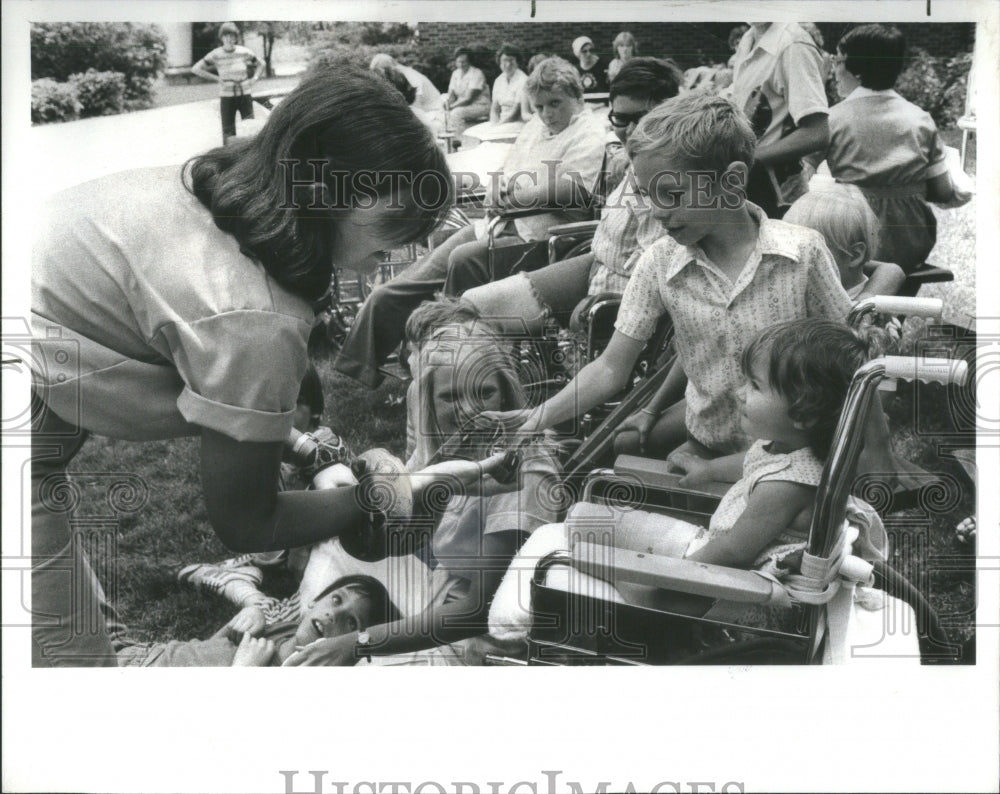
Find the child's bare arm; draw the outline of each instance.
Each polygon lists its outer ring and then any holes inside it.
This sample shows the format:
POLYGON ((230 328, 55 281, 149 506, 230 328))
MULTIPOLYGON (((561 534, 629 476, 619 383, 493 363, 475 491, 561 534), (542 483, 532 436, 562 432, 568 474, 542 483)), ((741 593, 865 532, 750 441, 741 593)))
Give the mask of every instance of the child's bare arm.
POLYGON ((691 554, 689 558, 695 561, 744 568, 749 567, 760 553, 783 532, 791 528, 800 529, 807 527, 814 503, 816 489, 805 485, 783 481, 759 483, 751 494, 746 508, 732 529, 713 538, 691 554))
POLYGON ((221 82, 220 76, 209 71, 207 67, 207 62, 205 58, 203 58, 191 66, 190 70, 195 75, 209 81, 221 82))
POLYGON ((857 296, 856 301, 869 297, 881 295, 896 295, 906 278, 905 271, 896 264, 887 262, 879 262, 869 274, 869 280, 866 284, 864 290, 857 296))
POLYGON ((712 459, 701 458, 682 446, 667 456, 667 462, 686 473, 677 483, 683 487, 693 487, 711 482, 734 483, 738 481, 742 475, 743 463, 746 455, 745 451, 712 459))
POLYGON ((615 330, 607 348, 596 360, 587 365, 558 393, 540 406, 526 424, 534 424, 531 430, 545 429, 580 415, 611 397, 624 387, 644 344, 615 330))

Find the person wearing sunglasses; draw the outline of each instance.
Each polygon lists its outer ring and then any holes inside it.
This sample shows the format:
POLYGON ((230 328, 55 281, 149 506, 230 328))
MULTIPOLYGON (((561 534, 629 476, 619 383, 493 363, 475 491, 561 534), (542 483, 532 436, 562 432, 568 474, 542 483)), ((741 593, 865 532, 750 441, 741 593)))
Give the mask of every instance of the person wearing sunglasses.
MULTIPOLYGON (((623 151, 616 160, 624 174, 608 197, 594 236, 590 253, 564 260, 530 272, 519 272, 507 278, 467 290, 462 297, 472 303, 502 333, 540 336, 549 316, 565 326, 577 304, 589 295, 623 291, 635 263, 646 247, 663 235, 663 229, 643 209, 623 151)), ((644 115, 663 101, 677 95, 684 76, 672 61, 648 57, 636 57, 624 64, 610 87, 611 107, 609 118, 616 135, 623 145, 644 115)))

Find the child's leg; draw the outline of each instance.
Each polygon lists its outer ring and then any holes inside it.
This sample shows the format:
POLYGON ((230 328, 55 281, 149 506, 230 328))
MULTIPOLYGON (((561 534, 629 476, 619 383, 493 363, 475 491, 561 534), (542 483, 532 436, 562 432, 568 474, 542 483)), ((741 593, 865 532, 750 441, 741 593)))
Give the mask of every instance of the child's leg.
MULTIPOLYGON (((238 97, 238 105, 237 105, 241 118, 245 120, 254 118, 254 112, 252 95, 247 94, 238 97)), ((234 114, 234 122, 235 120, 235 112, 234 114)))
POLYGON ((236 135, 235 121, 238 99, 237 97, 224 96, 220 98, 220 110, 223 138, 224 144, 231 137, 236 135))

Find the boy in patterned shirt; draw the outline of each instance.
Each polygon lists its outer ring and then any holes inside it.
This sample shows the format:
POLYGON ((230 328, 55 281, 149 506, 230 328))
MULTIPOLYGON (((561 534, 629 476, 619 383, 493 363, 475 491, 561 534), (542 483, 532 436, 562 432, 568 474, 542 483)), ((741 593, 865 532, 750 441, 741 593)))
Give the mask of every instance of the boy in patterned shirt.
POLYGON ((207 80, 217 80, 220 85, 220 107, 223 135, 223 143, 236 134, 235 122, 237 109, 244 120, 254 118, 251 89, 263 72, 264 64, 250 49, 237 43, 240 36, 240 29, 233 22, 226 22, 219 27, 219 37, 223 45, 213 50, 191 67, 192 73, 207 80))
POLYGON ((648 196, 652 212, 668 236, 648 249, 639 260, 625 292, 612 339, 602 355, 582 369, 564 389, 537 408, 505 413, 494 418, 531 433, 565 422, 612 397, 624 387, 643 348, 664 312, 673 319, 678 360, 654 401, 644 411, 655 421, 660 407, 677 402, 686 381, 686 410, 681 426, 696 454, 709 458, 746 449, 749 440, 741 430, 740 361, 744 346, 760 331, 779 322, 806 317, 844 321, 851 305, 822 236, 813 230, 770 219, 745 197, 746 176, 752 164, 756 139, 748 119, 731 101, 695 92, 668 100, 644 116, 626 145, 641 195, 648 196))

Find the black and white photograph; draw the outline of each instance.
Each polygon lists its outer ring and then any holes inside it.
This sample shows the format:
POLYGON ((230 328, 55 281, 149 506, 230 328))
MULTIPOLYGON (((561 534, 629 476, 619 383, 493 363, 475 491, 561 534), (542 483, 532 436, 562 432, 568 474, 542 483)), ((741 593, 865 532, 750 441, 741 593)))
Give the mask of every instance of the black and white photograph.
POLYGON ((997 791, 1000 426, 1000 310, 997 297, 999 7, 988 0, 799 3, 572 2, 36 2, 3 4, 3 791, 105 792, 515 792, 997 791))

